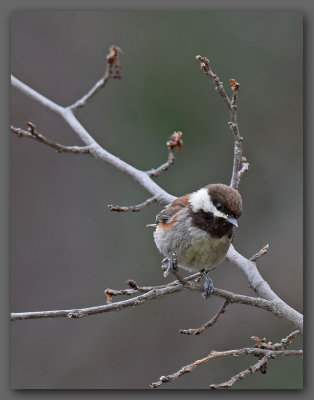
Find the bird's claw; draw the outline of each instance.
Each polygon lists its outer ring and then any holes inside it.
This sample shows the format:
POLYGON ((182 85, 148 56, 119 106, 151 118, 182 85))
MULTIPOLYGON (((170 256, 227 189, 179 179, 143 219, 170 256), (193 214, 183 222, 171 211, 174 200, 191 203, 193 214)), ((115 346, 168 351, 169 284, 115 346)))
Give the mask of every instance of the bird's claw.
POLYGON ((162 267, 163 266, 167 265, 163 274, 164 277, 167 277, 170 273, 171 272, 177 267, 177 261, 175 255, 175 253, 173 258, 171 258, 167 257, 163 259, 162 263, 162 267))
POLYGON ((212 280, 203 269, 201 272, 204 279, 204 290, 202 293, 202 294, 205 299, 209 298, 212 294, 214 290, 213 282, 212 280))

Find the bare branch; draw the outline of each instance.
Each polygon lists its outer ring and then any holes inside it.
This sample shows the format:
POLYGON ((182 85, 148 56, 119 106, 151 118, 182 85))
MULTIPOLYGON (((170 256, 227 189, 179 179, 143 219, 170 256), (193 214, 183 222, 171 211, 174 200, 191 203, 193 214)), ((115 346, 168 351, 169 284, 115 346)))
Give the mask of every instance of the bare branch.
POLYGON ((250 258, 250 261, 255 262, 256 262, 256 260, 267 253, 269 249, 269 244, 266 244, 261 250, 250 258))
MULTIPOLYGON (((115 290, 109 288, 105 290, 105 294, 111 296, 128 295, 132 295, 141 292, 147 292, 152 290, 157 289, 165 288, 172 285, 176 285, 181 281, 177 280, 166 284, 154 286, 140 286, 133 280, 128 280, 128 285, 132 288, 130 289, 115 290)), ((185 282, 192 280, 197 279, 202 275, 198 272, 196 273, 191 275, 185 278, 185 282)))
MULTIPOLYGON (((192 281, 201 276, 201 273, 196 273, 185 278, 178 273, 180 280, 173 281, 165 285, 144 287, 139 287, 136 285, 131 285, 131 289, 118 290, 106 289, 105 293, 107 296, 107 304, 103 305, 83 308, 79 308, 63 310, 41 311, 31 312, 11 313, 11 321, 29 319, 54 318, 58 317, 79 318, 91 315, 95 315, 112 311, 119 311, 126 308, 141 305, 148 301, 185 289, 190 290, 203 291, 203 286, 189 281, 192 281), (136 297, 111 304, 112 296, 117 295, 132 295, 138 293, 145 293, 136 297)), ((230 303, 234 303, 248 305, 260 308, 271 312, 279 317, 284 318, 278 311, 277 304, 265 299, 237 294, 222 289, 214 288, 213 295, 224 298, 230 303)), ((129 281, 129 283, 135 281, 129 281)))
POLYGON ((16 313, 11 313, 11 321, 19 320, 32 319, 55 318, 59 317, 74 318, 80 318, 85 317, 91 315, 95 315, 108 312, 115 311, 119 311, 123 309, 140 305, 146 303, 147 301, 154 300, 163 296, 167 294, 173 293, 182 289, 182 286, 179 282, 175 285, 168 285, 163 288, 154 288, 148 292, 133 298, 114 303, 103 305, 78 309, 57 310, 36 312, 16 313))
POLYGON ((174 150, 177 149, 178 153, 182 151, 183 142, 181 138, 182 138, 182 132, 178 131, 180 132, 174 132, 169 138, 166 144, 167 144, 168 150, 168 158, 167 162, 163 164, 159 167, 156 169, 152 169, 148 171, 147 170, 147 175, 156 177, 160 175, 160 173, 167 170, 174 162, 175 161, 174 150))
MULTIPOLYGON (((239 90, 240 84, 235 81, 234 79, 230 79, 231 87, 233 92, 232 99, 230 100, 223 86, 223 82, 221 82, 219 78, 216 74, 212 72, 209 61, 206 57, 196 56, 196 60, 201 61, 201 68, 207 76, 209 76, 213 83, 216 91, 220 94, 229 109, 231 120, 228 124, 233 133, 234 137, 234 155, 232 176, 230 186, 238 190, 240 179, 244 172, 241 169, 242 161, 242 143, 243 139, 240 135, 238 126, 237 121, 237 101, 239 90), (239 172, 241 170, 241 175, 239 172)), ((246 168, 248 168, 248 164, 246 168)))
MULTIPOLYGON (((150 384, 150 388, 157 388, 163 384, 169 382, 173 381, 178 378, 185 374, 190 372, 196 367, 208 361, 223 357, 234 356, 250 355, 259 356, 261 355, 270 358, 276 358, 282 356, 296 356, 303 357, 303 350, 277 350, 279 351, 272 350, 253 348, 243 348, 241 349, 231 350, 219 352, 217 351, 213 351, 207 356, 199 360, 197 360, 183 367, 175 373, 165 376, 160 377, 159 381, 150 384)), ((260 368, 261 363, 257 363, 253 365, 257 367, 255 368, 260 368)))
POLYGON ((152 169, 148 171, 147 172, 148 175, 151 176, 157 177, 158 176, 163 172, 167 170, 174 162, 175 161, 175 157, 173 151, 170 150, 168 153, 168 158, 167 162, 166 162, 156 169, 152 169))
POLYGON ((244 273, 248 280, 251 287, 260 298, 271 301, 273 309, 278 317, 284 320, 303 332, 303 315, 298 312, 288 305, 282 300, 279 297, 270 287, 268 283, 263 279, 259 272, 255 263, 249 260, 244 257, 234 249, 233 245, 230 245, 226 258, 226 259, 234 264, 238 269, 244 273))
MULTIPOLYGON (((128 295, 128 296, 136 294, 140 292, 148 292, 155 289, 162 289, 172 284, 167 284, 154 286, 144 286, 142 287, 138 286, 134 280, 130 280, 129 279, 128 284, 130 287, 130 289, 115 290, 109 288, 104 291, 107 297, 107 304, 111 304, 112 302, 112 297, 115 296, 124 295, 128 295)), ((179 282, 175 281, 173 284, 177 284, 179 282)))
POLYGON ((63 107, 48 99, 31 88, 13 76, 11 76, 11 82, 12 86, 19 90, 27 96, 61 116, 65 120, 78 136, 90 149, 90 153, 103 161, 112 165, 116 168, 125 173, 131 177, 153 195, 156 196, 159 202, 167 204, 173 201, 176 197, 168 193, 153 181, 146 172, 139 170, 107 151, 97 143, 81 124, 74 115, 72 109, 69 107, 63 107))
POLYGON ((230 111, 231 111, 232 105, 231 107, 231 102, 223 86, 223 82, 220 81, 218 76, 212 72, 211 68, 210 67, 209 60, 205 57, 203 57, 199 55, 195 57, 197 61, 201 61, 200 67, 202 71, 203 70, 206 75, 210 77, 214 85, 215 89, 221 96, 225 102, 230 111))
POLYGON ((297 330, 291 333, 285 338, 283 338, 280 342, 273 345, 273 348, 276 350, 282 349, 286 349, 291 343, 294 338, 302 334, 303 333, 299 330, 297 330))
POLYGON ((122 206, 112 205, 108 205, 108 207, 110 210, 111 211, 123 212, 130 211, 134 212, 139 211, 149 205, 153 203, 158 201, 158 200, 157 196, 154 196, 148 199, 144 202, 134 206, 122 206))
MULTIPOLYGON (((276 358, 278 355, 272 352, 267 355, 258 355, 259 360, 253 365, 249 367, 245 370, 237 374, 224 383, 210 385, 211 389, 225 388, 229 388, 236 382, 244 378, 251 373, 256 373, 254 372, 261 371, 262 373, 266 373, 266 367, 268 359, 276 358)), ((265 343, 266 339, 260 339, 255 337, 251 337, 258 342, 255 346, 255 348, 261 348, 267 350, 283 350, 287 348, 295 337, 301 334, 301 331, 296 331, 281 340, 280 343, 272 344, 272 342, 265 343)), ((299 353, 295 354, 299 356, 299 353)))
POLYGON ((115 67, 115 73, 114 78, 120 78, 120 70, 121 68, 119 60, 119 54, 123 52, 119 47, 112 45, 110 48, 109 53, 106 58, 107 58, 107 64, 106 71, 103 77, 97 81, 95 85, 83 96, 68 108, 72 111, 78 110, 77 109, 84 106, 90 98, 94 96, 102 87, 104 87, 107 82, 111 76, 113 71, 113 67, 115 67))
POLYGON ((249 374, 253 374, 262 368, 271 357, 270 353, 269 355, 265 355, 259 359, 256 363, 246 369, 246 370, 242 371, 231 378, 227 381, 219 384, 211 384, 210 387, 212 389, 227 388, 231 387, 234 383, 243 379, 249 374))
MULTIPOLYGON (((274 345, 270 342, 265 343, 264 339, 254 338, 258 342, 254 348, 246 348, 219 352, 213 351, 206 357, 185 366, 173 374, 161 377, 159 381, 151 384, 151 388, 156 388, 164 383, 172 381, 185 374, 192 371, 195 367, 213 359, 230 356, 252 355, 259 358, 257 362, 234 376, 224 383, 210 385, 212 389, 231 387, 236 382, 255 372, 265 370, 267 361, 282 356, 302 356, 303 352, 299 350, 286 350, 294 338, 303 332, 303 316, 280 299, 271 289, 267 282, 263 280, 255 264, 256 260, 268 251, 269 246, 267 245, 249 260, 243 257, 231 245, 226 259, 236 265, 246 276, 252 288, 259 297, 250 297, 237 294, 220 289, 214 288, 214 295, 225 299, 223 306, 212 319, 196 329, 180 330, 180 333, 199 335, 206 329, 214 324, 226 310, 228 304, 233 303, 244 304, 257 307, 269 311, 298 329, 274 345)), ((137 169, 108 152, 96 142, 80 123, 74 115, 74 111, 81 107, 104 86, 112 75, 114 69, 115 73, 114 78, 120 78, 119 47, 111 46, 107 59, 107 65, 105 74, 84 96, 68 107, 63 107, 46 98, 15 78, 11 79, 12 85, 30 97, 59 115, 69 124, 86 146, 65 146, 52 141, 37 132, 34 124, 28 122, 28 131, 11 126, 11 131, 21 137, 31 138, 47 145, 61 152, 87 153, 109 163, 130 176, 154 196, 139 205, 127 207, 107 206, 113 211, 138 211, 156 201, 167 203, 173 201, 175 197, 167 193, 150 178, 158 175, 169 168, 175 160, 174 149, 180 151, 182 147, 181 132, 175 132, 171 135, 167 144, 169 150, 167 162, 157 168, 145 172, 137 169)), ((140 287, 134 281, 130 280, 128 289, 116 290, 108 289, 104 292, 107 296, 107 304, 92 307, 63 310, 17 313, 11 313, 11 320, 64 317, 69 318, 78 318, 113 311, 117 311, 130 307, 138 306, 147 302, 184 289, 202 291, 203 287, 194 281, 201 274, 197 273, 184 278, 179 268, 175 267, 172 272, 179 279, 165 285, 140 287), (112 296, 123 295, 130 295, 140 294, 130 299, 112 303, 112 296)), ((237 120, 237 103, 240 85, 234 79, 230 79, 232 95, 230 99, 217 75, 212 72, 207 57, 196 56, 197 60, 201 61, 201 68, 211 79, 216 90, 223 99, 229 110, 231 120, 228 124, 233 133, 234 139, 234 154, 232 176, 230 185, 237 190, 241 178, 249 166, 245 157, 242 157, 242 143, 243 139, 240 135, 237 120)))
POLYGON ((163 289, 168 287, 169 286, 178 284, 178 280, 167 284, 154 286, 138 286, 136 282, 134 280, 130 280, 129 279, 128 284, 130 287, 130 289, 115 290, 109 288, 104 291, 107 297, 107 304, 111 304, 112 302, 112 297, 115 296, 126 295, 128 296, 133 295, 139 293, 145 293, 151 291, 155 289, 163 289))
MULTIPOLYGON (((168 193, 155 183, 146 172, 137 169, 102 148, 85 129, 76 118, 73 113, 73 105, 69 107, 63 107, 51 101, 12 76, 11 81, 13 86, 32 99, 61 116, 70 126, 88 148, 91 154, 108 163, 114 166, 121 171, 129 175, 155 197, 159 202, 168 204, 176 198, 168 193)), ((247 259, 237 252, 232 245, 230 247, 226 259, 236 265, 246 276, 251 286, 259 297, 259 299, 242 296, 241 302, 239 296, 235 297, 217 289, 214 290, 214 294, 223 297, 231 302, 240 302, 257 306, 270 310, 285 321, 293 325, 299 330, 303 331, 303 316, 285 303, 273 292, 267 282, 265 282, 259 273, 254 262, 247 259)), ((233 98, 230 100, 217 76, 210 70, 208 60, 204 58, 204 62, 202 61, 201 67, 211 78, 218 92, 223 98, 229 109, 231 114, 231 127, 233 131, 235 143, 234 154, 234 163, 232 179, 234 188, 238 186, 240 168, 242 157, 242 138, 240 137, 237 125, 236 104, 238 92, 238 84, 233 80, 231 81, 233 92, 233 98)), ((67 316, 73 311, 73 316, 77 315, 83 316, 106 311, 102 311, 102 307, 107 307, 107 305, 88 309, 89 311, 85 314, 86 309, 82 309, 76 315, 76 310, 71 310, 49 311, 47 315, 43 316, 41 314, 46 312, 30 313, 13 313, 13 319, 34 318, 42 318, 62 316, 67 316)), ((120 302, 110 305, 114 308, 118 309, 127 307, 124 302, 120 302)), ((178 282, 178 285, 171 285, 170 292, 177 291, 182 289, 182 284, 178 282)), ((130 299, 128 304, 134 305, 138 300, 130 299)), ((201 290, 199 286, 194 288, 186 286, 186 288, 201 290)), ((169 286, 167 288, 155 290, 163 290, 168 294, 169 286)), ((149 292, 143 295, 148 295, 149 292)))
POLYGON ((188 330, 183 329, 179 330, 179 333, 190 335, 199 335, 206 329, 210 327, 216 323, 220 316, 225 313, 226 310, 228 305, 229 305, 229 301, 227 300, 226 300, 216 315, 209 321, 204 324, 200 327, 195 329, 186 329, 188 330))
POLYGON ((34 124, 28 122, 28 132, 20 128, 15 127, 11 125, 11 131, 16 134, 20 137, 23 137, 36 140, 53 148, 59 152, 68 152, 78 154, 91 154, 90 147, 88 146, 68 146, 62 145, 47 138, 43 135, 38 133, 35 128, 36 128, 34 124))

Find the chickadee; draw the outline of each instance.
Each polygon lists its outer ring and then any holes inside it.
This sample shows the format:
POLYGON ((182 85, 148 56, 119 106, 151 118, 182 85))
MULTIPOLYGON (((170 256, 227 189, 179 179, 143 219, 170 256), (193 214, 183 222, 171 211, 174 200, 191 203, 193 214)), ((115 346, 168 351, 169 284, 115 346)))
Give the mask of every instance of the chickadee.
POLYGON ((194 192, 178 198, 164 208, 156 217, 154 240, 158 249, 166 258, 168 265, 168 271, 173 267, 174 257, 179 266, 191 272, 201 271, 205 279, 203 296, 207 298, 213 293, 213 283, 205 272, 213 269, 223 261, 233 238, 233 227, 238 227, 237 220, 242 212, 242 199, 238 191, 224 184, 211 184, 194 192))

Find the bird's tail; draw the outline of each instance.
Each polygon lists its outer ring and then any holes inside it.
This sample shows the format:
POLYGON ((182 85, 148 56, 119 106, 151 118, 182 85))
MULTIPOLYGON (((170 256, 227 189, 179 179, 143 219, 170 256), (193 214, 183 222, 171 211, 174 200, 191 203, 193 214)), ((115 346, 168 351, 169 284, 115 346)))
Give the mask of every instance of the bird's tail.
POLYGON ((151 228, 156 228, 157 226, 157 224, 149 224, 145 226, 151 228))

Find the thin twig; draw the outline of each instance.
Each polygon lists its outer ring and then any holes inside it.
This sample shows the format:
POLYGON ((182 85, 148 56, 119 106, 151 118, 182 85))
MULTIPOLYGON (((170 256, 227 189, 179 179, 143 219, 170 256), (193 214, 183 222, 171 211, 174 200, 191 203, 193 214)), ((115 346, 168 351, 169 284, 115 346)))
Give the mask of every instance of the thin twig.
POLYGON ((273 355, 269 354, 263 356, 254 364, 246 369, 235 375, 227 381, 219 384, 211 384, 210 387, 212 389, 228 388, 238 381, 244 379, 247 375, 252 374, 253 374, 262 368, 266 363, 272 356, 273 355))
POLYGON ((247 161, 246 157, 242 157, 242 167, 239 171, 238 173, 239 183, 240 181, 240 180, 245 172, 248 171, 249 167, 249 163, 247 161))
MULTIPOLYGON (((229 388, 236 382, 246 377, 248 374, 257 372, 259 369, 262 373, 266 373, 266 366, 269 359, 277 358, 277 354, 272 352, 263 356, 258 354, 259 360, 255 364, 249 367, 245 370, 237 374, 224 383, 210 385, 211 389, 225 388, 229 388)), ((255 346, 255 348, 260 348, 273 351, 284 350, 290 345, 293 339, 301 334, 301 331, 297 330, 288 335, 287 337, 282 339, 279 343, 273 344, 270 342, 266 343, 265 339, 261 339, 253 337, 253 339, 259 342, 255 346)))
POLYGON ((157 196, 154 196, 148 199, 144 202, 134 206, 122 206, 112 205, 108 205, 108 208, 111 210, 109 211, 125 212, 130 211, 134 212, 139 211, 145 207, 153 203, 158 201, 158 200, 157 196))
POLYGON ((182 133, 183 132, 179 131, 178 132, 174 132, 168 139, 168 140, 166 144, 168 148, 168 158, 167 162, 166 162, 156 169, 152 169, 146 172, 149 176, 153 176, 155 177, 159 176, 162 172, 166 171, 174 162, 175 160, 174 152, 175 148, 178 152, 182 151, 183 144, 182 137, 182 133))
POLYGON ((286 349, 291 343, 294 338, 302 334, 303 333, 299 330, 297 330, 291 333, 286 337, 281 340, 280 343, 277 343, 273 345, 273 348, 276 350, 282 349, 286 349))
POLYGON ((268 356, 271 358, 276 358, 282 356, 303 356, 303 350, 277 350, 279 351, 272 350, 253 348, 243 348, 241 349, 232 350, 217 352, 219 351, 213 351, 207 356, 201 359, 184 366, 174 373, 166 376, 161 376, 159 380, 150 384, 150 388, 157 388, 163 384, 169 382, 173 381, 178 378, 185 374, 190 372, 196 367, 208 361, 223 357, 234 356, 250 355, 261 356, 259 355, 268 356))
POLYGON ((267 253, 269 249, 269 244, 266 244, 261 250, 250 258, 250 261, 255 262, 256 262, 256 260, 267 253))
POLYGON ((182 289, 182 286, 179 282, 175 285, 168 285, 164 288, 157 289, 153 289, 148 292, 133 298, 114 303, 91 307, 70 309, 64 310, 57 310, 36 312, 16 313, 11 313, 11 321, 30 319, 57 318, 57 317, 74 318, 80 318, 92 315, 95 315, 113 311, 119 311, 123 309, 140 305, 152 300, 159 298, 167 294, 173 293, 182 289))
POLYGON ((119 61, 119 54, 123 52, 118 46, 112 45, 109 50, 109 54, 107 56, 107 64, 105 73, 103 77, 97 81, 95 85, 83 96, 74 103, 68 107, 73 112, 79 108, 84 106, 90 98, 94 96, 101 88, 103 88, 111 76, 113 71, 113 67, 115 67, 115 73, 114 78, 119 78, 121 74, 119 74, 121 67, 119 61))
POLYGON ((66 146, 53 141, 47 138, 43 135, 39 133, 35 130, 35 125, 29 122, 28 125, 29 130, 27 131, 20 128, 15 127, 11 124, 11 131, 21 137, 32 139, 49 146, 53 148, 59 152, 68 152, 78 154, 92 154, 90 150, 90 146, 66 146))
MULTIPOLYGON (((132 288, 130 289, 123 289, 119 290, 111 289, 109 288, 105 290, 105 294, 111 296, 128 295, 132 295, 141 292, 147 292, 156 289, 166 288, 169 286, 176 285, 181 282, 178 280, 173 281, 169 283, 161 285, 149 286, 140 286, 133 280, 128 280, 128 285, 132 288)), ((202 275, 198 272, 194 274, 189 276, 184 279, 185 283, 190 280, 194 280, 200 277, 202 275)))
POLYGON ((212 72, 211 68, 210 67, 209 60, 205 57, 198 55, 197 54, 196 59, 197 61, 201 61, 200 67, 202 71, 203 70, 206 75, 210 77, 215 87, 215 89, 221 96, 225 102, 230 111, 231 111, 231 102, 224 88, 223 84, 224 83, 220 81, 218 76, 212 72))
POLYGON ((155 169, 152 169, 148 171, 147 172, 148 175, 151 176, 157 177, 158 176, 163 172, 167 170, 174 162, 175 161, 175 157, 173 151, 170 150, 168 153, 168 158, 167 162, 166 162, 159 167, 155 169))
POLYGON ((112 302, 112 297, 115 296, 126 295, 128 296, 136 294, 142 292, 148 292, 155 289, 162 289, 172 284, 176 285, 179 281, 175 281, 170 284, 159 285, 155 286, 138 286, 134 280, 130 280, 129 279, 128 284, 130 287, 130 289, 115 290, 109 288, 104 291, 107 297, 107 304, 111 304, 112 302))
POLYGON ((220 316, 225 313, 226 310, 228 305, 229 305, 229 301, 227 300, 226 300, 218 312, 212 319, 201 326, 201 327, 193 329, 180 329, 179 332, 180 333, 188 335, 199 335, 206 329, 210 327, 216 323, 220 316))
POLYGON ((240 135, 237 120, 237 101, 239 90, 240 84, 235 81, 234 79, 230 79, 231 87, 233 92, 232 99, 229 98, 224 88, 223 83, 216 74, 212 72, 209 61, 206 57, 196 56, 196 60, 201 61, 200 67, 204 72, 208 76, 209 76, 213 83, 216 91, 220 94, 229 109, 231 121, 228 124, 233 133, 234 137, 234 155, 232 176, 230 186, 238 190, 240 179, 244 171, 239 174, 240 169, 241 171, 242 159, 242 143, 243 139, 240 135))

